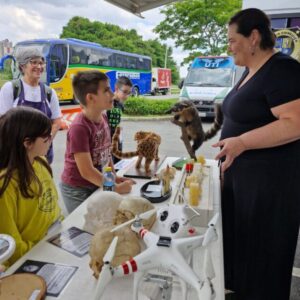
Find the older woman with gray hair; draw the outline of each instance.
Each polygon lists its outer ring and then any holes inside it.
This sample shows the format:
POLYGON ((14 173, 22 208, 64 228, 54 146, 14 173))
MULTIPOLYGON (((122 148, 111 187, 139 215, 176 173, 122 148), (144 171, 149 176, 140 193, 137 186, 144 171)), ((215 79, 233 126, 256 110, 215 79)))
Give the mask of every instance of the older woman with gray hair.
MULTIPOLYGON (((0 92, 0 116, 13 107, 20 106, 28 106, 39 110, 45 114, 48 118, 52 120, 52 129, 51 133, 53 138, 59 129, 60 127, 61 113, 57 96, 55 91, 40 81, 45 67, 45 59, 42 53, 37 48, 29 47, 20 49, 16 54, 16 58, 21 74, 22 74, 21 79, 5 83, 0 92)), ((50 164, 53 160, 53 149, 51 145, 47 154, 47 158, 50 164)))

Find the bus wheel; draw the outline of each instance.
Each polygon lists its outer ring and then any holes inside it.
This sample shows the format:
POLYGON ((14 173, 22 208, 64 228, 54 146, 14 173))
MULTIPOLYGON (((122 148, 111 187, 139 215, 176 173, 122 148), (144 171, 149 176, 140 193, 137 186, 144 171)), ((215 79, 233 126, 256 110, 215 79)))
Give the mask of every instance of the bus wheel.
POLYGON ((138 87, 134 87, 133 90, 132 94, 134 97, 138 97, 139 95, 139 91, 138 87))

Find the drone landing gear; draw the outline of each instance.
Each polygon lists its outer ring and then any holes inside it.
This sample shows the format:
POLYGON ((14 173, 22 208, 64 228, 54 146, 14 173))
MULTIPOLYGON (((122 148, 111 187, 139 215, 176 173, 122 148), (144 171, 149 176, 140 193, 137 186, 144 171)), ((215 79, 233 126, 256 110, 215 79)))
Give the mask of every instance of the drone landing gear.
POLYGON ((151 299, 160 300, 171 300, 172 292, 173 278, 169 276, 167 276, 155 274, 148 273, 144 278, 144 281, 149 282, 157 283, 159 286, 159 291, 160 291, 157 295, 153 295, 154 297, 153 299, 151 296, 151 299))

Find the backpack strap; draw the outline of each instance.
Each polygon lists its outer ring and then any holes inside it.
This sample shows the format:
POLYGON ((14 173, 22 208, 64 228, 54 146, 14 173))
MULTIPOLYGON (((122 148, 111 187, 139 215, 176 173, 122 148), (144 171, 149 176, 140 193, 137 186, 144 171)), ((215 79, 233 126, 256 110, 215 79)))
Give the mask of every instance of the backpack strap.
POLYGON ((13 90, 13 98, 14 100, 19 97, 19 96, 21 92, 21 79, 17 79, 10 81, 12 82, 13 90))
MULTIPOLYGON (((13 90, 13 98, 14 100, 19 97, 19 96, 21 92, 21 79, 16 79, 11 81, 12 82, 13 90)), ((52 89, 48 86, 45 83, 44 85, 45 91, 48 102, 49 104, 51 101, 52 93, 52 89)))
POLYGON ((49 104, 50 104, 52 95, 52 91, 51 87, 47 86, 49 85, 44 84, 44 85, 46 96, 47 99, 49 104))

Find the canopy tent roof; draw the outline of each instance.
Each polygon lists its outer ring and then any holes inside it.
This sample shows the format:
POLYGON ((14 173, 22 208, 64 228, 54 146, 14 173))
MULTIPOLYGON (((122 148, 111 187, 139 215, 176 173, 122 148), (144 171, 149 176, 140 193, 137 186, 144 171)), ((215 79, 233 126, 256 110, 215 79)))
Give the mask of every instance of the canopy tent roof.
POLYGON ((164 5, 168 4, 177 0, 104 0, 106 1, 121 8, 130 12, 140 17, 142 17, 141 13, 147 10, 148 10, 164 5))

